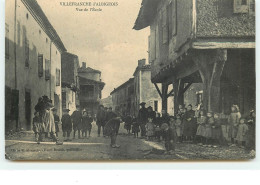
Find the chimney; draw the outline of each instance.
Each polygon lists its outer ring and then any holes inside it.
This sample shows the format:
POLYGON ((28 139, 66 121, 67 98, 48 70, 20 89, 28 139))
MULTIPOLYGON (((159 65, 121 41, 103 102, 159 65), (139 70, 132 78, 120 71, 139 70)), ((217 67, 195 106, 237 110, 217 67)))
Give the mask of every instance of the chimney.
POLYGON ((140 59, 142 60, 138 60, 138 67, 141 67, 145 65, 146 63, 146 59, 140 59))
POLYGON ((82 68, 86 68, 86 62, 82 62, 82 68))

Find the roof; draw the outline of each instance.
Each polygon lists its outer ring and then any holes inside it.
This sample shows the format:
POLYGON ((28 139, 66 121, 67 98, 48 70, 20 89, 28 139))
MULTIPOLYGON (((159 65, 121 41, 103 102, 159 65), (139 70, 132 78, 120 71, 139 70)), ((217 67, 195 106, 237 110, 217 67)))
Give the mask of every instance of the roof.
POLYGON ((79 76, 78 75, 79 79, 79 83, 80 85, 84 85, 85 83, 89 84, 87 83, 97 84, 101 85, 102 89, 105 85, 105 83, 101 81, 97 81, 90 79, 79 76))
POLYGON ((78 69, 79 74, 80 73, 100 73, 101 75, 101 71, 88 67, 87 68, 81 67, 78 69))
POLYGON ((137 75, 135 74, 141 70, 142 71, 147 70, 151 70, 151 65, 149 64, 145 65, 144 65, 140 67, 141 66, 137 66, 133 75, 133 76, 137 75))
POLYGON ((113 90, 110 94, 111 95, 116 92, 128 85, 128 84, 133 83, 134 83, 134 78, 130 78, 129 80, 122 84, 118 87, 113 90))
POLYGON ((156 11, 158 3, 162 0, 143 0, 141 4, 141 9, 140 7, 139 13, 134 25, 133 29, 138 30, 140 30, 149 26, 156 15, 156 11))
POLYGON ((56 31, 49 21, 45 14, 36 0, 21 0, 25 6, 29 11, 36 21, 40 26, 43 30, 48 36, 57 48, 61 53, 66 51, 66 49, 64 45, 56 31))

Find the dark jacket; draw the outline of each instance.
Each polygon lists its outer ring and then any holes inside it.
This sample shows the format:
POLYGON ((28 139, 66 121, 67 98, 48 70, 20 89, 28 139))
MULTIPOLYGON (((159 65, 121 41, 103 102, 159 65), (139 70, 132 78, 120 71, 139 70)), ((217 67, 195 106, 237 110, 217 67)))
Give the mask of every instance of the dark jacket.
POLYGON ((138 117, 138 122, 141 124, 146 124, 148 120, 148 112, 147 108, 142 108, 139 110, 138 117))
POLYGON ((62 117, 61 121, 62 123, 62 128, 63 132, 70 131, 72 130, 72 123, 71 116, 68 114, 64 114, 62 117))
POLYGON ((59 125, 60 120, 59 116, 55 114, 53 114, 54 118, 55 126, 56 132, 59 132, 59 128, 58 123, 59 125))
POLYGON ((88 116, 83 116, 82 121, 82 130, 85 131, 91 129, 92 127, 93 118, 88 116))
POLYGON ((99 110, 97 114, 97 119, 96 124, 102 126, 104 126, 106 123, 106 114, 105 110, 99 110))
POLYGON ((104 130, 105 131, 105 135, 109 136, 116 135, 118 133, 120 125, 120 120, 116 118, 114 118, 110 120, 106 123, 104 130))
POLYGON ((117 115, 113 112, 107 112, 106 117, 106 122, 107 122, 112 119, 116 117, 117 115))

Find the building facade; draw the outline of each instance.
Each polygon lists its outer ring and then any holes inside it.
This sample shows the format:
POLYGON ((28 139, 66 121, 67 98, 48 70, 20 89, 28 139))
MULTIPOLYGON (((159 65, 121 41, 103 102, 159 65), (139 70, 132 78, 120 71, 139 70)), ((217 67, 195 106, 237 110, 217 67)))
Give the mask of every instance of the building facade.
POLYGON ((5 38, 5 78, 6 124, 6 129, 19 129, 30 130, 32 127, 32 119, 34 111, 34 106, 38 103, 38 98, 44 95, 48 96, 52 101, 55 107, 59 110, 61 110, 61 53, 67 51, 57 33, 49 21, 36 0, 16 0, 14 1, 6 1, 6 18, 5 29, 6 33, 5 38))
POLYGON ((135 106, 134 99, 134 78, 132 78, 130 79, 118 87, 114 89, 111 93, 113 106, 112 105, 113 110, 115 110, 119 112, 123 115, 126 116, 128 112, 130 115, 134 115, 135 106))
MULTIPOLYGON (((137 66, 133 75, 134 77, 130 79, 126 82, 113 90, 111 93, 113 105, 113 109, 121 111, 124 115, 129 113, 133 116, 137 116, 139 111, 141 102, 146 102, 146 107, 151 106, 153 110, 160 113, 162 109, 162 100, 160 96, 157 91, 156 87, 154 85, 151 81, 151 65, 147 64, 145 59, 143 59, 138 61, 138 66, 137 66)), ((168 98, 168 112, 172 115, 174 110, 173 103, 173 97, 168 98)), ((161 86, 157 87, 161 89, 161 86)))
POLYGON ((101 79, 101 72, 97 70, 87 67, 85 62, 82 62, 82 68, 81 66, 78 70, 79 82, 80 89, 79 96, 79 100, 81 108, 84 109, 91 111, 92 113, 96 113, 97 111, 98 106, 100 105, 100 101, 102 97, 102 91, 105 85, 105 84, 101 79))
POLYGON ((78 98, 79 86, 78 75, 79 61, 78 56, 68 52, 64 52, 61 59, 62 63, 61 65, 62 69, 61 75, 62 87, 62 108, 65 109, 69 109, 71 114, 76 110, 76 106, 79 105, 79 96, 78 98))
POLYGON ((100 103, 105 107, 109 108, 109 107, 113 108, 112 96, 109 96, 106 98, 101 99, 101 102, 100 103))
POLYGON ((246 113, 255 108, 255 4, 254 0, 167 0, 143 0, 141 8, 133 29, 139 30, 144 28, 150 26, 149 47, 149 61, 151 64, 151 79, 153 83, 159 83, 165 86, 172 84, 174 88, 175 102, 175 107, 184 103, 184 94, 193 84, 200 83, 202 87, 199 94, 202 94, 202 102, 206 110, 217 112, 229 113, 231 105, 236 104, 241 108, 241 113, 246 113))

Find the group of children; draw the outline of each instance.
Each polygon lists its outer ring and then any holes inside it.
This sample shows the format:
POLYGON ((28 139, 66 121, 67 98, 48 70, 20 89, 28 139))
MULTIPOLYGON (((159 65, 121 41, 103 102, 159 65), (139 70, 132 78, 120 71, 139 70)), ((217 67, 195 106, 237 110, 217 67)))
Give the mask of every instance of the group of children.
POLYGON ((81 138, 89 138, 91 134, 93 119, 90 112, 88 112, 85 110, 83 110, 83 112, 80 111, 78 107, 77 106, 77 110, 73 112, 71 116, 69 114, 70 109, 64 109, 63 111, 64 113, 61 120, 62 125, 62 129, 63 133, 64 141, 71 141, 70 136, 73 127, 74 134, 73 132, 73 139, 75 139, 76 132, 78 131, 78 136, 79 140, 81 138), (82 137, 81 136, 82 133, 82 137))
MULTIPOLYGON (((196 106, 196 110, 192 110, 192 106, 189 104, 187 109, 180 106, 178 111, 175 116, 164 116, 160 117, 160 114, 156 113, 156 118, 148 117, 148 121, 146 125, 146 132, 147 140, 153 140, 154 138, 161 139, 165 139, 165 147, 168 152, 174 151, 175 146, 174 143, 187 142, 192 142, 205 147, 213 147, 215 148, 219 146, 228 144, 229 139, 231 143, 230 146, 234 146, 237 145, 242 148, 245 148, 247 143, 250 139, 250 137, 253 142, 254 138, 253 134, 249 134, 249 132, 254 133, 254 131, 249 131, 255 127, 248 125, 250 120, 251 125, 255 124, 251 124, 252 120, 255 120, 253 111, 251 111, 251 115, 250 119, 242 118, 237 105, 233 105, 231 108, 231 114, 227 116, 222 114, 210 112, 206 112, 202 107, 196 106), (228 134, 225 138, 223 131, 224 131, 228 134), (222 128, 222 125, 226 126, 222 128), (224 128, 227 130, 222 130, 224 128)), ((137 119, 133 118, 131 124, 129 120, 125 126, 130 134, 130 129, 129 125, 132 125, 132 132, 134 135, 134 137, 138 137, 138 133, 140 132, 140 126, 137 119)))

